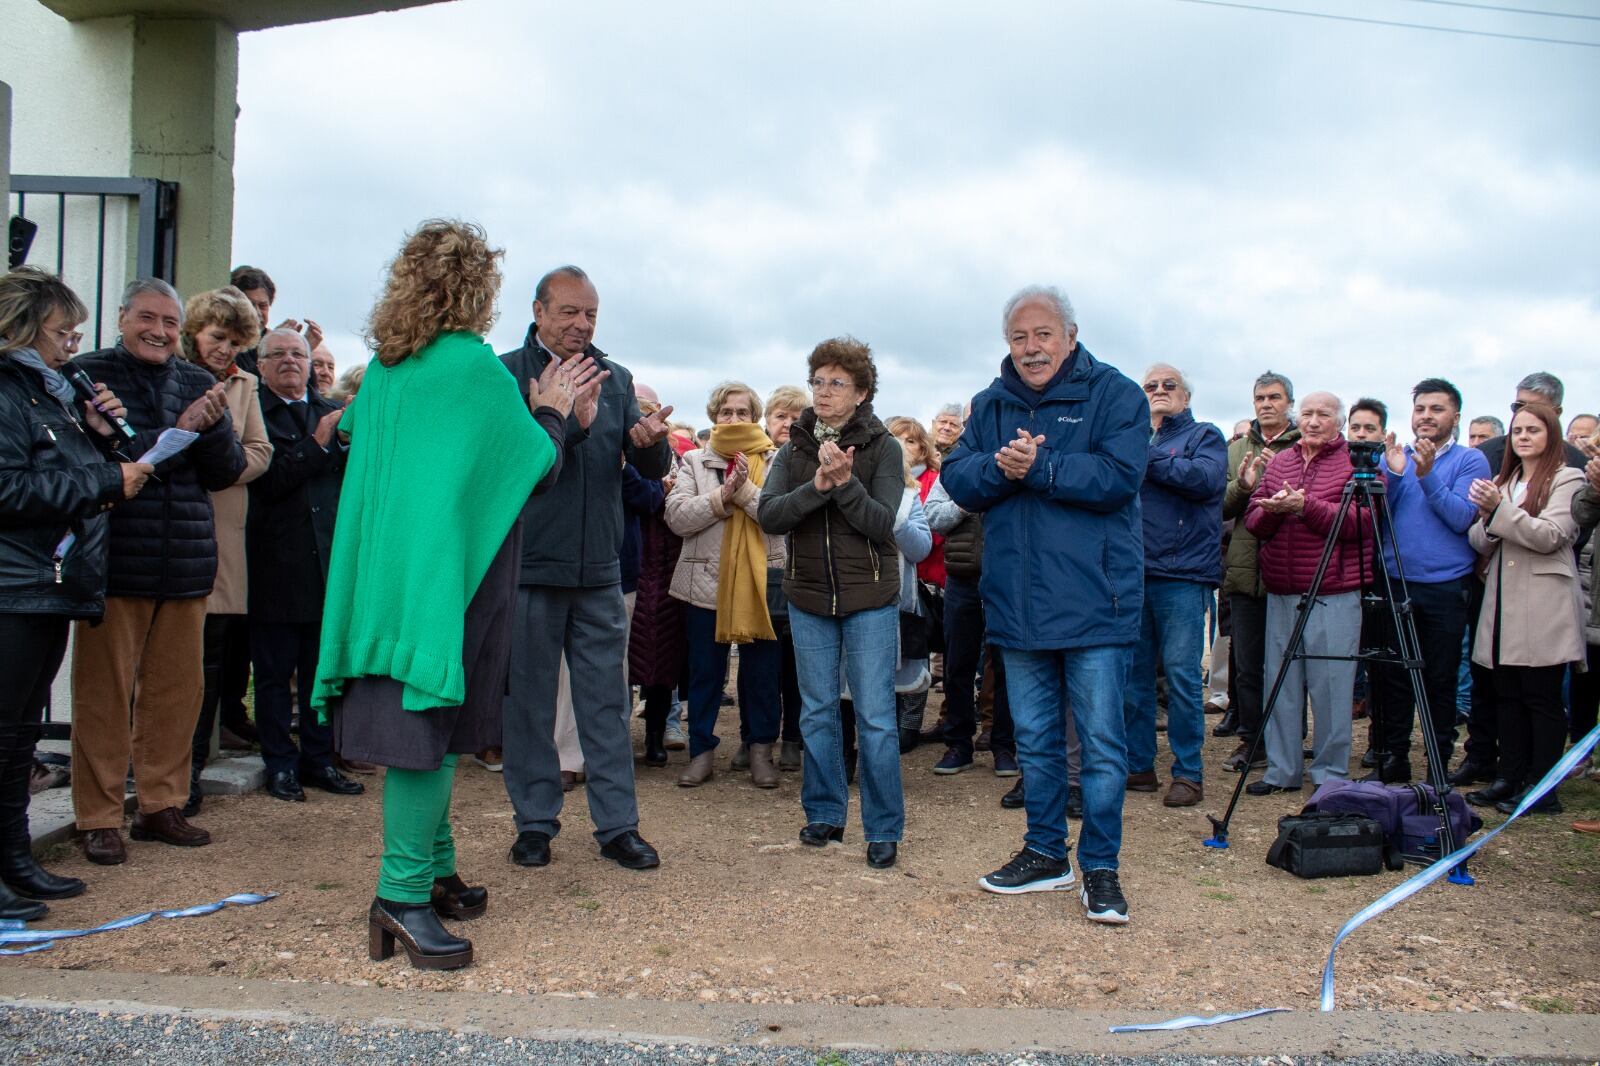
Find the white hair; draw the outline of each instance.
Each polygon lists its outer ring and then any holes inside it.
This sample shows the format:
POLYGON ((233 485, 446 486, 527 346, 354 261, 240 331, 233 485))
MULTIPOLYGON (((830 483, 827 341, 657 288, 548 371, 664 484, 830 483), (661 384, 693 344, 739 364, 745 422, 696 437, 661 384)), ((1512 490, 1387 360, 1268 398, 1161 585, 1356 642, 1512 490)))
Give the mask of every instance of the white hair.
POLYGON ((1334 405, 1334 416, 1338 425, 1342 427, 1346 421, 1346 412, 1344 403, 1337 395, 1325 390, 1319 390, 1306 395, 1301 402, 1302 407, 1318 397, 1324 396, 1332 400, 1334 405))
POLYGON ((168 298, 177 305, 180 327, 184 319, 184 304, 178 293, 168 282, 156 277, 143 277, 131 281, 124 289, 118 310, 126 310, 133 300, 143 294, 152 293, 168 298))
POLYGON ((964 421, 962 412, 963 410, 962 405, 958 403, 948 403, 941 406, 934 414, 934 420, 944 416, 951 416, 964 421))
POLYGON ((1153 372, 1160 370, 1169 372, 1176 377, 1180 388, 1193 400, 1194 392, 1187 378, 1181 370, 1167 363, 1158 362, 1149 366, 1145 371, 1141 381, 1147 381, 1153 372))
POLYGON ((1002 316, 1002 337, 1009 339, 1009 324, 1017 308, 1023 304, 1036 301, 1045 303, 1051 307, 1065 329, 1075 329, 1077 325, 1072 305, 1066 294, 1055 286, 1031 285, 1018 290, 1005 304, 1002 316))
POLYGON ((294 329, 284 327, 270 330, 261 338, 260 349, 265 350, 267 340, 276 335, 285 335, 294 337, 309 359, 311 355, 311 350, 305 337, 294 329))

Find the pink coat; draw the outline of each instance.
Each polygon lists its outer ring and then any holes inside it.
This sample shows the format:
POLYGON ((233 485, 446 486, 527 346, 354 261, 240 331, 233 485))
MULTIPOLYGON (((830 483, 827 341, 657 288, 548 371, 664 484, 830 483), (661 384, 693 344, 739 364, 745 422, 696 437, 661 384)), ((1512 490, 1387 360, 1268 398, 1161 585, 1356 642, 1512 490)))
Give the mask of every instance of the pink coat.
MULTIPOLYGON (((1267 465, 1251 497, 1245 516, 1246 528, 1260 541, 1259 562, 1263 587, 1271 594, 1298 595, 1309 589, 1337 511, 1343 489, 1353 471, 1346 440, 1336 437, 1307 461, 1301 440, 1278 454, 1267 465), (1275 514, 1263 509, 1260 502, 1286 487, 1306 489, 1305 509, 1301 515, 1275 514)), ((1363 576, 1373 577, 1373 550, 1370 515, 1360 514, 1352 501, 1320 591, 1331 595, 1360 590, 1363 576)))

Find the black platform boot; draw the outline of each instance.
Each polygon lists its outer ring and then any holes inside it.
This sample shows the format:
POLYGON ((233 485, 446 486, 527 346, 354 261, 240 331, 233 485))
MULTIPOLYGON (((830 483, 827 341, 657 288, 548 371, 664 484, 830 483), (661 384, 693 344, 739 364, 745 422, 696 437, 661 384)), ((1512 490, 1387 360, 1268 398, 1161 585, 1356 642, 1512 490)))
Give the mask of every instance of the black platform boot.
POLYGON ((668 762, 667 752, 664 743, 665 724, 646 724, 643 761, 647 766, 658 767, 666 766, 668 762))
POLYGON ((441 970, 460 968, 469 965, 473 959, 472 941, 452 936, 442 925, 432 903, 409 904, 375 898, 369 910, 369 953, 372 960, 381 961, 392 957, 397 940, 414 968, 441 970))

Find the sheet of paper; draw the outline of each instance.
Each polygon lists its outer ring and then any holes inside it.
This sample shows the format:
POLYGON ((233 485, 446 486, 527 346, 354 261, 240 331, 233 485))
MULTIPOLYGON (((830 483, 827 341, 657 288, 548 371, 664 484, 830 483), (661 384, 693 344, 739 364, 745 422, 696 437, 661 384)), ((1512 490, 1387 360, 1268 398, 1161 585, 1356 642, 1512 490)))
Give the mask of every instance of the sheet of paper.
POLYGON ((160 434, 155 445, 136 461, 156 465, 179 454, 198 438, 198 433, 173 427, 165 430, 160 434))

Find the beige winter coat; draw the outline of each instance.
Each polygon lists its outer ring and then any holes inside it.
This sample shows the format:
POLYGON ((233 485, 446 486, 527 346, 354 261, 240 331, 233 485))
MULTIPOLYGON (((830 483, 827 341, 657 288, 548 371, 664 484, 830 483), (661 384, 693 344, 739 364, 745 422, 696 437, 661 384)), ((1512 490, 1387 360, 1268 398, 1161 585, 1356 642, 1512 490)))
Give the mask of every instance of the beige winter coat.
POLYGON ((241 444, 246 460, 244 471, 231 487, 212 493, 218 563, 213 591, 206 603, 207 614, 244 615, 248 608, 248 587, 244 540, 248 501, 247 484, 262 475, 269 467, 274 451, 266 433, 258 395, 259 378, 245 371, 239 370, 225 381, 225 393, 234 431, 241 444))
MULTIPOLYGON (((729 462, 709 449, 697 449, 682 456, 674 484, 665 501, 665 522, 684 541, 669 590, 671 597, 705 609, 716 610, 720 559, 725 523, 731 512, 722 497, 722 476, 729 462)), ((760 488, 748 480, 735 495, 734 505, 756 520, 760 488)), ((784 537, 768 535, 766 539, 768 568, 783 568, 786 559, 784 537)))
POLYGON ((1469 530, 1469 542, 1487 561, 1484 600, 1472 656, 1474 663, 1493 668, 1496 625, 1500 621, 1499 662, 1504 665, 1538 667, 1585 661, 1583 603, 1573 549, 1579 530, 1573 515, 1573 500, 1585 481, 1580 471, 1565 467, 1555 474, 1550 496, 1538 517, 1532 517, 1506 495, 1487 520, 1477 520, 1469 530))

